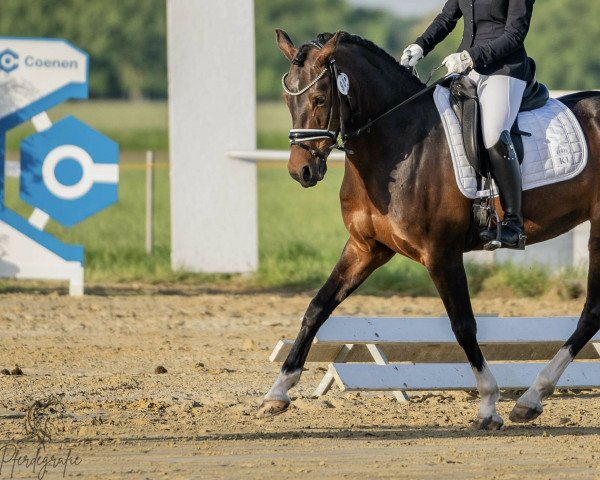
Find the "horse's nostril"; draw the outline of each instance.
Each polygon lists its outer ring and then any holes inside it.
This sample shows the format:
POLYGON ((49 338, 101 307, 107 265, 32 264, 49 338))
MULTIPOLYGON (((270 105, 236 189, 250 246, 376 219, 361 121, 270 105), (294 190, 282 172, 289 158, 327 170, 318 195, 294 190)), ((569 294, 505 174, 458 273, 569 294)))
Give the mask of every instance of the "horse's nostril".
POLYGON ((310 181, 312 176, 310 168, 308 165, 307 165, 302 168, 301 176, 302 175, 303 182, 308 182, 310 181))

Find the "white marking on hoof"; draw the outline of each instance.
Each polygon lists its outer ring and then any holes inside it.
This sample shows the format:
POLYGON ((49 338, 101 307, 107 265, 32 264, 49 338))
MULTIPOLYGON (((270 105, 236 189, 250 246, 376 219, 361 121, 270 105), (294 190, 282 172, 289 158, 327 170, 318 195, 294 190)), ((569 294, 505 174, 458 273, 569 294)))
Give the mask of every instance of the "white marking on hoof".
POLYGON ((518 423, 523 423, 532 421, 535 419, 543 412, 543 408, 541 404, 532 407, 527 405, 521 405, 517 403, 513 408, 508 418, 513 422, 518 423))
POLYGON ((497 414, 496 403, 499 399, 500 395, 497 383, 493 375, 488 366, 487 362, 484 361, 482 370, 473 369, 476 378, 477 388, 481 399, 477 417, 477 419, 485 420, 494 418, 500 421, 500 427, 503 423, 501 417, 497 414))
POLYGON ((256 418, 264 418, 274 416, 280 414, 284 412, 289 408, 290 402, 286 402, 278 400, 263 400, 256 414, 256 418))
POLYGON ((497 413, 488 417, 484 418, 477 417, 472 423, 472 428, 480 430, 490 430, 488 431, 500 430, 504 424, 503 419, 497 413))
POLYGON ((511 421, 518 422, 528 422, 538 417, 543 411, 542 402, 552 394, 557 383, 564 371, 572 361, 573 357, 568 347, 562 347, 548 364, 537 376, 534 382, 531 386, 517 401, 509 417, 511 421))
POLYGON ((286 373, 280 372, 275 382, 269 391, 265 396, 263 401, 274 400, 285 402, 289 404, 291 401, 287 391, 297 384, 301 375, 301 370, 298 371, 290 373, 286 373))

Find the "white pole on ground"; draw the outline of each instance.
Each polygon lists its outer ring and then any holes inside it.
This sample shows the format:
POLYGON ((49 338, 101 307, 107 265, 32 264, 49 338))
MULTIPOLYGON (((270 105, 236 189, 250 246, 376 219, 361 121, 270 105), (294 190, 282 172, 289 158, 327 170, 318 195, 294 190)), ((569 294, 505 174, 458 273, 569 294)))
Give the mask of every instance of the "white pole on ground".
POLYGON ((151 255, 153 251, 153 229, 154 207, 153 199, 154 197, 154 152, 150 150, 146 152, 146 201, 145 244, 147 255, 151 255))
POLYGON ((253 0, 202 1, 196 0, 167 0, 169 100, 169 128, 171 183, 171 262, 173 268, 197 272, 250 272, 256 270, 258 262, 256 167, 254 163, 228 157, 228 151, 247 151, 256 149, 256 118, 254 15, 253 0))

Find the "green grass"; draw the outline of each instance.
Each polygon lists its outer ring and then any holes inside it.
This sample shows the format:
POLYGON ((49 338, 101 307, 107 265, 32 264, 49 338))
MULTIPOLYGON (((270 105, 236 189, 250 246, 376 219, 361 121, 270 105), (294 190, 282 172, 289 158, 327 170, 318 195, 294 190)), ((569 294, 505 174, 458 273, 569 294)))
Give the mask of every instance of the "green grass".
POLYGON ((265 102, 260 102, 257 106, 257 124, 259 132, 268 133, 286 133, 291 127, 291 116, 288 109, 283 100, 277 100, 279 101, 265 102))
MULTIPOLYGON (((197 284, 228 282, 251 288, 315 289, 323 284, 336 262, 348 237, 341 218, 338 194, 344 167, 332 164, 324 181, 313 189, 303 189, 289 177, 285 164, 260 164, 258 168, 259 226, 259 270, 252 276, 204 275, 170 271, 169 184, 167 146, 167 115, 165 102, 98 102, 74 102, 58 107, 49 113, 54 121, 70 113, 122 142, 120 192, 119 202, 73 228, 64 228, 51 220, 46 230, 65 242, 84 244, 86 254, 86 279, 92 282, 183 282, 197 284), (145 148, 153 148, 159 151, 157 158, 155 206, 155 252, 150 256, 146 255, 144 244, 145 189, 144 153, 145 148)), ((579 297, 585 290, 583 272, 569 271, 554 275, 539 267, 467 265, 471 292, 499 292, 519 296, 540 296, 553 289, 563 298, 579 297)), ((392 261, 374 273, 361 289, 362 293, 418 295, 437 295, 424 267, 397 255, 392 261)), ((289 113, 282 101, 260 104, 257 114, 259 146, 263 148, 288 148, 289 113)), ((18 181, 8 178, 7 183, 7 205, 27 218, 33 209, 18 200, 18 181)), ((32 132, 27 125, 10 134, 9 145, 17 146, 19 138, 32 132)), ((17 152, 9 152, 8 158, 18 158, 17 152)))
MULTIPOLYGON (((166 101, 142 101, 136 102, 113 100, 93 100, 91 101, 76 101, 66 102, 52 109, 48 113, 53 123, 68 115, 72 115, 118 142, 122 151, 142 151, 147 150, 168 151, 168 109, 166 101)), ((274 149, 289 149, 287 133, 291 125, 290 115, 283 101, 259 103, 257 107, 257 143, 259 148, 274 149)), ((20 142, 35 131, 29 122, 10 131, 7 136, 7 149, 15 151, 19 149, 20 142)))
POLYGON ((284 100, 273 102, 262 102, 257 105, 257 142, 258 148, 267 149, 289 149, 288 131, 291 127, 291 117, 284 100))
MULTIPOLYGON (((179 277, 170 271, 170 228, 168 174, 165 155, 159 154, 157 158, 158 166, 155 177, 155 253, 151 256, 145 255, 145 173, 141 163, 144 159, 143 154, 129 153, 121 156, 119 199, 116 204, 71 228, 66 228, 51 220, 45 230, 65 242, 84 245, 86 258, 86 277, 91 281, 170 280, 179 277)), ((8 178, 6 184, 6 204, 26 218, 30 215, 32 208, 18 199, 18 179, 8 178)))
MULTIPOLYGON (((55 122, 68 115, 72 115, 108 136, 119 143, 121 150, 145 150, 150 149, 158 151, 168 151, 168 114, 166 101, 143 101, 135 102, 125 101, 97 100, 95 101, 74 101, 66 102, 48 111, 50 118, 55 122)), ((7 136, 7 149, 12 150, 17 150, 22 139, 34 133, 33 127, 28 123, 11 130, 7 136)))

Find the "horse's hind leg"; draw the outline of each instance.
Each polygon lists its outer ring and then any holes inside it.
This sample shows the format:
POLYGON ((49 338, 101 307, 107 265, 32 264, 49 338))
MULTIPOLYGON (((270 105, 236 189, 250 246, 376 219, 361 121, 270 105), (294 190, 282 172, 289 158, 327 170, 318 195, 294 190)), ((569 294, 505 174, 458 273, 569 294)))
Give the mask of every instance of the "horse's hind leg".
POLYGON ((395 254, 390 249, 374 241, 370 243, 360 242, 350 239, 346 245, 343 252, 330 277, 311 302, 303 318, 300 330, 289 354, 282 366, 280 374, 274 384, 265 397, 258 411, 257 416, 269 416, 281 413, 287 409, 290 403, 288 390, 295 386, 298 382, 312 342, 319 328, 342 301, 349 295, 376 269, 388 261, 395 254))
POLYGON ((591 236, 589 242, 589 259, 588 288, 586 300, 579 322, 575 331, 545 368, 539 373, 531 387, 518 399, 509 417, 512 422, 528 422, 538 417, 543 411, 542 402, 552 394, 561 375, 574 358, 587 343, 600 329, 600 228, 595 228, 593 223, 591 236))
POLYGON ((497 383, 485 360, 477 341, 476 334, 477 328, 470 300, 466 275, 461 254, 453 253, 441 256, 428 265, 430 275, 436 286, 449 316, 452 328, 459 344, 463 348, 470 363, 476 378, 477 387, 480 397, 480 406, 477 416, 472 425, 475 429, 496 430, 501 428, 504 422, 496 410, 496 403, 500 396, 497 383))

